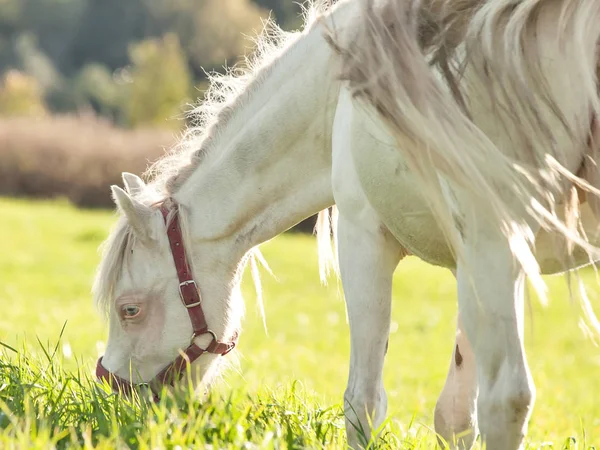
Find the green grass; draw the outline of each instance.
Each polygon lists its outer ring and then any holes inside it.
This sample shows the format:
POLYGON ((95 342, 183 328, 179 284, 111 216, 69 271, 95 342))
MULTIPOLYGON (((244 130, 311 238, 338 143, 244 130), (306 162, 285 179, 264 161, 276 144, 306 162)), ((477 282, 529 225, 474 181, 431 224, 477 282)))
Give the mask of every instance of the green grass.
MULTIPOLYGON (((165 398, 159 405, 124 400, 108 393, 91 378, 94 362, 106 339, 107 329, 88 295, 98 256, 97 249, 114 219, 105 211, 80 211, 61 201, 40 202, 0 199, 0 340, 7 345, 0 354, 0 448, 45 448, 56 447, 109 448, 130 446, 142 449, 187 447, 238 448, 341 448, 345 443, 340 405, 348 371, 349 339, 343 302, 335 281, 328 289, 319 285, 315 242, 310 236, 284 235, 265 245, 262 250, 279 280, 263 277, 269 335, 265 334, 254 303, 253 286, 245 279, 244 288, 248 311, 239 347, 239 369, 228 371, 214 393, 202 402, 184 394, 165 398)), ((409 258, 400 265, 395 278, 392 333, 384 374, 389 398, 389 419, 381 447, 433 449, 432 412, 442 386, 452 350, 456 306, 455 285, 450 273, 409 258)), ((550 278, 551 304, 545 309, 533 300, 526 331, 527 350, 538 396, 530 426, 528 448, 586 448, 600 443, 600 351, 580 332, 578 309, 570 304, 563 279, 550 278)), ((584 273, 593 303, 600 306, 593 272, 584 273)))

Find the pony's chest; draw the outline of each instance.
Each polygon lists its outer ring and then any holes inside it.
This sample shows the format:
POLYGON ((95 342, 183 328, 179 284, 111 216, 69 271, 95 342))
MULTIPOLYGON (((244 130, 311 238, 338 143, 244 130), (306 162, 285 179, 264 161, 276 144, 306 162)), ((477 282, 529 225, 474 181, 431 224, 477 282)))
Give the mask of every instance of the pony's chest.
POLYGON ((353 172, 351 176, 346 177, 348 183, 356 182, 370 206, 376 211, 379 218, 406 249, 427 262, 448 267, 455 267, 454 259, 442 234, 424 198, 420 195, 418 184, 413 176, 409 171, 405 161, 395 146, 395 142, 387 132, 381 123, 373 119, 374 116, 356 107, 348 117, 349 127, 345 129, 350 135, 344 148, 337 150, 344 153, 347 159, 345 171, 353 172))

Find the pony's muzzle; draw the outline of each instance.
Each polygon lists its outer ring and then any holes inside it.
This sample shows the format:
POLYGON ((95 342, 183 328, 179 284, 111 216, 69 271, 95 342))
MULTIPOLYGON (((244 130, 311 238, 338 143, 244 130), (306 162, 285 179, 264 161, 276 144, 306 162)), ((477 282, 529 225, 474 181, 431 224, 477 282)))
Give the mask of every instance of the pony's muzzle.
POLYGON ((115 393, 118 393, 129 397, 135 390, 146 389, 152 392, 152 397, 154 402, 159 402, 159 397, 155 390, 152 387, 150 383, 145 383, 135 384, 111 372, 102 365, 102 356, 97 361, 95 373, 98 381, 107 383, 115 393))

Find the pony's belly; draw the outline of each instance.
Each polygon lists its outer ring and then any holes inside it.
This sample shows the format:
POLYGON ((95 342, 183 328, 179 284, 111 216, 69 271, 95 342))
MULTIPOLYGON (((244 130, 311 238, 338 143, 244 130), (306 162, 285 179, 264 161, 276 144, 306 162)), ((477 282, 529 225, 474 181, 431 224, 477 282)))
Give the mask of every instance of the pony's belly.
POLYGON ((402 245, 413 254, 430 263, 451 268, 455 268, 455 259, 424 198, 420 195, 418 183, 408 170, 406 163, 401 154, 394 146, 395 142, 384 129, 382 123, 376 123, 371 116, 356 108, 353 119, 351 152, 356 172, 362 189, 372 207, 377 211, 379 218, 402 245))
MULTIPOLYGON (((379 218, 402 245, 413 254, 429 263, 455 269, 456 264, 455 259, 431 211, 419 190, 419 186, 398 149, 395 142, 387 132, 382 123, 375 119, 375 115, 366 113, 359 107, 352 107, 349 151, 344 151, 352 160, 351 166, 362 192, 371 206, 377 213, 379 218)), ((575 247, 572 258, 569 258, 566 242, 559 236, 541 230, 537 233, 535 254, 543 274, 554 274, 584 266, 592 262, 587 254, 579 247, 575 247)), ((600 233, 598 229, 598 222, 588 204, 583 204, 581 212, 581 222, 592 245, 600 246, 600 233)), ((346 106, 352 103, 348 101, 346 106)))

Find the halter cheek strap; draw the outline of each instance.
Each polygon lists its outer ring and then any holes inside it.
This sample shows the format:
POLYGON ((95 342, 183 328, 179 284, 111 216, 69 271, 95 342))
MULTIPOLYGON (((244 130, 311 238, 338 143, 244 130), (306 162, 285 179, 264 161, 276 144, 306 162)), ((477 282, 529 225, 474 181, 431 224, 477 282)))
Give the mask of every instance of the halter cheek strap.
MULTIPOLYGON (((154 395, 154 399, 158 400, 158 393, 164 385, 171 386, 183 376, 188 365, 192 363, 204 353, 210 353, 224 356, 236 347, 238 332, 234 334, 229 342, 220 342, 214 332, 208 328, 205 316, 202 307, 202 300, 197 286, 192 276, 183 243, 178 210, 176 205, 170 223, 168 219, 170 210, 162 204, 161 210, 167 229, 167 234, 179 282, 179 294, 183 304, 187 310, 192 324, 193 332, 190 344, 175 360, 162 370, 148 384, 154 395), (195 338, 205 334, 211 335, 212 339, 206 349, 199 347, 195 342, 195 338)), ((102 358, 99 358, 96 368, 96 375, 99 379, 107 381, 113 388, 127 395, 131 393, 134 388, 135 384, 116 375, 105 368, 102 364, 102 358)))

